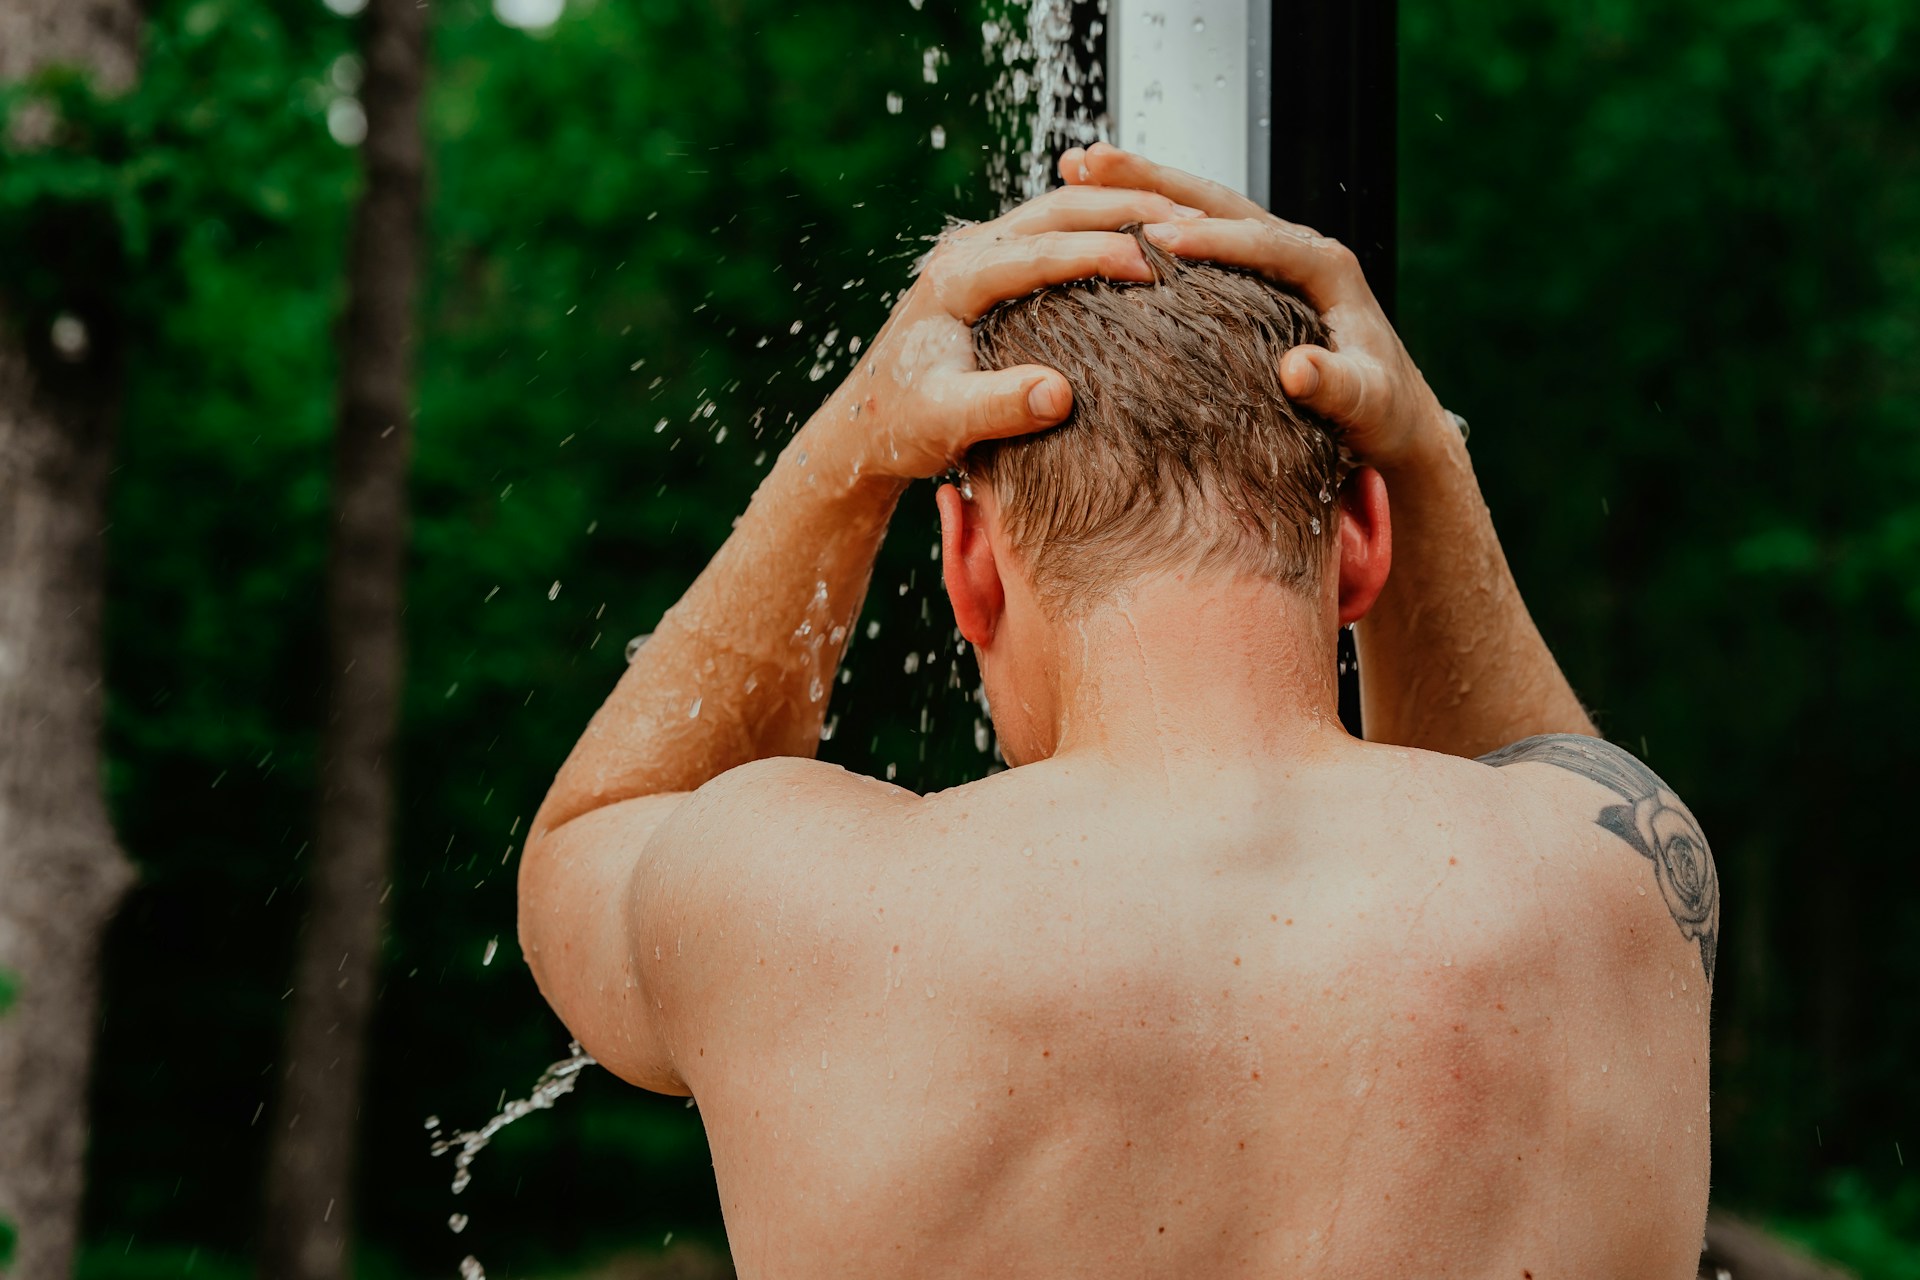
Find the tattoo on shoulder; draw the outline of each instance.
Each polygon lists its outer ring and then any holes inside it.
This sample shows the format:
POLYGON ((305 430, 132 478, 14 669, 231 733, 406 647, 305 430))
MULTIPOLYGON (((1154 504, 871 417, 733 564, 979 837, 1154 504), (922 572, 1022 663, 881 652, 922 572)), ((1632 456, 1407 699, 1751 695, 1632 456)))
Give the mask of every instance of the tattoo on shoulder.
POLYGON ((1717 875, 1708 844, 1691 812, 1654 772, 1629 753, 1599 738, 1562 734, 1527 738, 1479 758, 1495 768, 1518 763, 1546 763, 1583 776, 1612 790, 1624 802, 1602 808, 1595 822, 1621 839, 1652 863, 1656 879, 1671 915, 1685 937, 1698 942, 1708 984, 1713 983, 1719 910, 1717 875))

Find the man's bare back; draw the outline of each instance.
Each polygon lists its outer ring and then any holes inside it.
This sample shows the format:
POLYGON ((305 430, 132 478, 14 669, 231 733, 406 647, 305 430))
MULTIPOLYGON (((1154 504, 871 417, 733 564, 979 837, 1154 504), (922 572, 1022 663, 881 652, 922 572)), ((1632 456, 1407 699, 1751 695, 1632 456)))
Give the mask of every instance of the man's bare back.
MULTIPOLYGON (((791 443, 712 564, 656 631, 567 762, 534 823, 521 870, 521 941, 545 996, 599 1061, 634 1084, 699 1101, 736 1263, 743 1277, 972 1276, 1685 1278, 1695 1272, 1708 1191, 1707 1009, 1718 917, 1713 862, 1691 814, 1642 764, 1598 738, 1520 603, 1457 433, 1392 335, 1347 252, 1210 185, 1105 147, 1062 161, 1072 186, 944 246, 845 385, 791 443), (811 760, 878 542, 908 477, 933 475, 974 443, 1060 422, 1067 391, 1041 364, 978 371, 966 329, 996 303, 1083 277, 1158 278, 1124 225, 1146 221, 1178 251, 1295 281, 1337 324, 1338 352, 1293 339, 1271 393, 1325 413, 1369 467, 1327 483, 1272 469, 1314 515, 1287 534, 1309 559, 1282 573, 1205 558, 1239 526, 1200 506, 1163 525, 1127 523, 1145 488, 1114 509, 1120 528, 1187 539, 1193 557, 1118 557, 1124 588, 1068 610, 1051 602, 1022 534, 1019 484, 941 488, 942 572, 959 630, 976 652, 1010 770, 928 797, 811 760), (1358 620, 1369 743, 1340 728, 1333 675, 1336 630, 1358 620)), ((1198 306, 1245 296, 1245 285, 1214 276, 1198 306)), ((1168 340, 1233 324, 1216 310, 1168 340)))
POLYGON ((712 835, 740 864, 674 891, 685 918, 642 942, 642 982, 661 1002, 671 1056, 707 1123, 736 1263, 743 1275, 1469 1276, 1670 1275, 1697 1255, 1707 1173, 1706 1015, 1698 953, 1673 926, 1647 863, 1593 819, 1615 797, 1588 780, 1538 764, 1506 770, 1424 753, 1361 746, 1336 762, 1209 769, 1154 785, 1098 766, 1039 764, 924 798, 806 761, 747 766, 778 789, 788 834, 742 847, 712 835))

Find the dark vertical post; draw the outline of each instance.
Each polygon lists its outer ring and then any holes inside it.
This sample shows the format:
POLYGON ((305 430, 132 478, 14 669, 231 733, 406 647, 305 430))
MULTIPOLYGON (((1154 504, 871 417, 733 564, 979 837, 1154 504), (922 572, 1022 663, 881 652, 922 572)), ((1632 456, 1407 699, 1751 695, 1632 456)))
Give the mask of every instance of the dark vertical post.
MULTIPOLYGON (((1271 66, 1264 81, 1269 87, 1269 208, 1275 213, 1340 240, 1355 251, 1389 319, 1394 312, 1397 247, 1396 131, 1397 81, 1397 0, 1271 0, 1271 66)), ((1341 635, 1341 715, 1350 732, 1360 733, 1358 671, 1351 634, 1341 635)))

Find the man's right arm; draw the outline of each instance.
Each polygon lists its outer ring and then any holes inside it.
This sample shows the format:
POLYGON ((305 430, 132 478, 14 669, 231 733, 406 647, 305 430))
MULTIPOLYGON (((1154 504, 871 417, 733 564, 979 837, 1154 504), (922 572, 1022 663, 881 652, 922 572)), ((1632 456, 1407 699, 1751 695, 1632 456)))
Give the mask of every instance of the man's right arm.
POLYGON ((1296 288, 1327 319, 1335 348, 1297 347, 1282 360, 1282 384, 1290 398, 1343 427, 1351 450, 1386 479, 1394 525, 1393 568, 1385 590, 1357 630, 1366 736, 1373 740, 1473 758, 1525 737, 1558 733, 1592 735, 1596 732, 1525 608, 1479 490, 1461 434, 1428 387, 1375 300, 1354 255, 1337 242, 1274 217, 1246 198, 1221 186, 1103 144, 1065 153, 1059 167, 1068 184, 1137 188, 1158 193, 1209 215, 1147 227, 1147 235, 1172 252, 1249 268, 1296 288))

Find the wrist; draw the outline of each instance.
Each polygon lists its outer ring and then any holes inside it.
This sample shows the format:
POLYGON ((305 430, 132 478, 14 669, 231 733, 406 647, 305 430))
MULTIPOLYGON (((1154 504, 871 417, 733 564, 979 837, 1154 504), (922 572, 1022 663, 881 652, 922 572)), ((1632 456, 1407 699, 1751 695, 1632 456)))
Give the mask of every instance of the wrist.
POLYGON ((1423 476, 1458 467, 1467 460, 1463 420, 1441 407, 1437 400, 1433 400, 1408 433, 1402 446, 1389 456, 1362 460, 1375 467, 1390 483, 1397 477, 1423 476))
POLYGON ((889 512, 910 482, 874 466, 868 446, 870 433, 854 429, 862 414, 836 397, 828 401, 800 429, 782 451, 775 470, 789 470, 795 479, 828 499, 877 504, 889 512))

